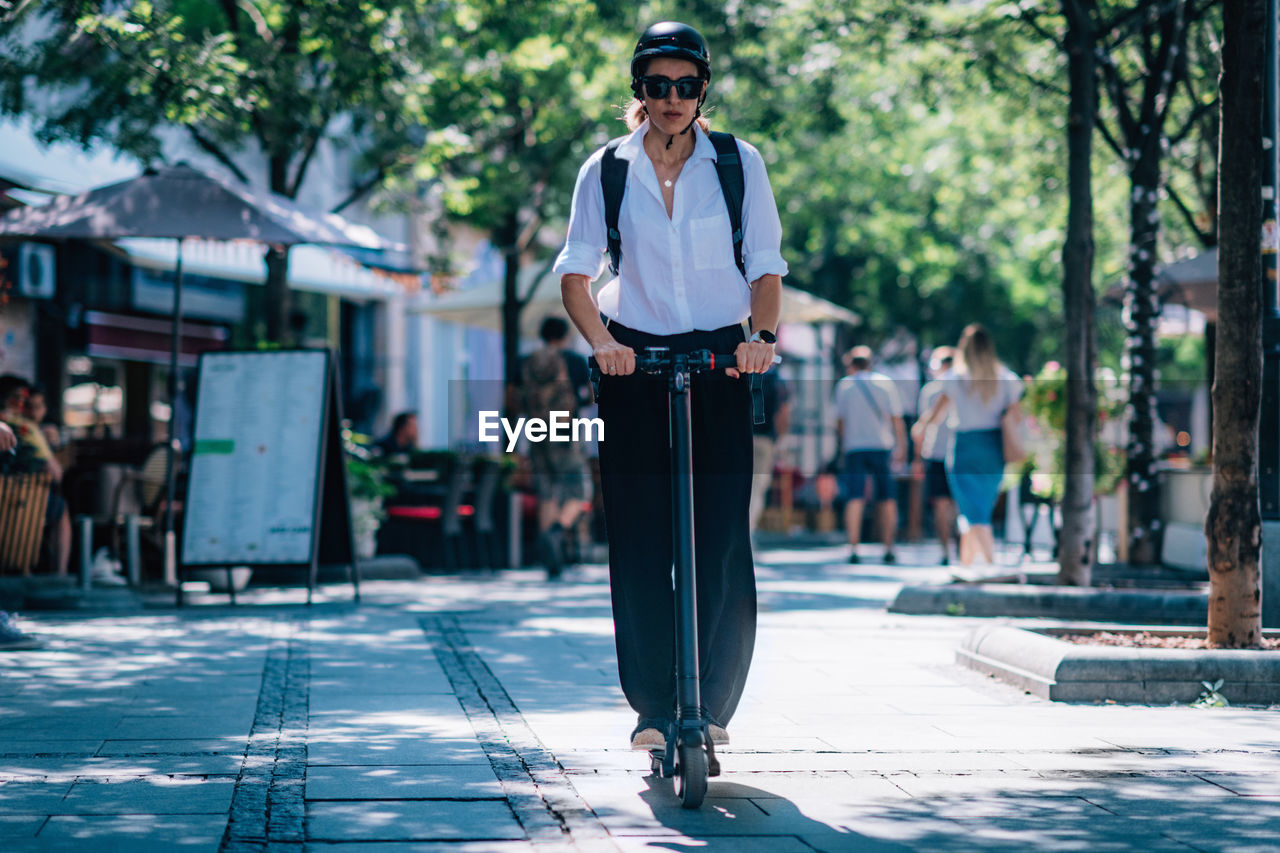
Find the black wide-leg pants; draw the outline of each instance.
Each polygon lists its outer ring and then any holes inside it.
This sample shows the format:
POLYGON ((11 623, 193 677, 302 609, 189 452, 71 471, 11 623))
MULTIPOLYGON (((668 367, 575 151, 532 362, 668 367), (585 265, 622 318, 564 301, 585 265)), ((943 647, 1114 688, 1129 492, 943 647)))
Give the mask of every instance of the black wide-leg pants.
MULTIPOLYGON (((672 720, 675 707, 675 630, 673 577, 673 511, 667 380, 638 373, 623 377, 602 376, 598 411, 606 427, 600 448, 601 483, 610 557, 611 592, 621 684, 628 701, 642 719, 672 720)), ((750 392, 747 378, 732 379, 719 372, 694 376, 691 391, 692 454, 694 474, 694 528, 702 705, 712 721, 727 726, 741 698, 753 652, 756 627, 756 593, 748 519, 753 460, 750 392)), ((641 353, 646 346, 667 346, 673 353, 707 349, 719 354, 732 353, 745 338, 740 326, 668 336, 648 335, 611 322, 608 328, 615 339, 641 353)))

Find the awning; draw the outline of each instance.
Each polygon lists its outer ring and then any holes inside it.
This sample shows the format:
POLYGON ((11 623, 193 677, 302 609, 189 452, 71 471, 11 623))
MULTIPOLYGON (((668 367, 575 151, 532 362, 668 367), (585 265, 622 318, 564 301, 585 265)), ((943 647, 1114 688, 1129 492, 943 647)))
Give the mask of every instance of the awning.
MULTIPOLYGON (((361 265, 341 251, 309 245, 299 245, 290 248, 288 276, 290 287, 304 291, 342 296, 347 298, 384 300, 417 288, 418 276, 376 271, 361 265)), ((266 272, 261 244, 249 241, 224 242, 189 239, 184 241, 183 267, 186 272, 217 278, 259 284, 265 282, 266 272)), ((114 242, 128 254, 131 263, 152 269, 170 271, 174 269, 177 249, 176 241, 167 239, 130 238, 114 242)))
MULTIPOLYGON (((169 320, 97 311, 87 311, 84 316, 88 335, 87 354, 93 357, 108 358, 168 365, 173 324, 169 320)), ((224 327, 182 323, 180 329, 179 365, 186 367, 195 366, 200 352, 227 349, 229 332, 224 327)))
MULTIPOLYGON (((1217 312, 1218 255, 1217 248, 1210 248, 1192 257, 1165 266, 1156 276, 1156 289, 1162 303, 1180 305, 1201 312, 1209 322, 1216 322, 1217 312)), ((1123 282, 1117 281, 1106 290, 1106 299, 1117 303, 1123 301, 1125 290, 1123 282)))
MULTIPOLYGON (((409 312, 429 314, 442 321, 496 330, 502 330, 503 282, 493 281, 438 295, 423 291, 408 306, 409 312)), ((781 316, 783 323, 807 323, 838 322, 859 325, 862 318, 853 311, 798 289, 784 285, 781 316)), ((547 273, 538 281, 533 293, 521 316, 521 333, 523 337, 534 338, 543 319, 550 315, 567 317, 561 299, 558 275, 547 273)), ((522 294, 526 293, 538 269, 531 268, 524 271, 519 289, 522 294)), ((603 277, 593 284, 594 294, 608 281, 603 277)))

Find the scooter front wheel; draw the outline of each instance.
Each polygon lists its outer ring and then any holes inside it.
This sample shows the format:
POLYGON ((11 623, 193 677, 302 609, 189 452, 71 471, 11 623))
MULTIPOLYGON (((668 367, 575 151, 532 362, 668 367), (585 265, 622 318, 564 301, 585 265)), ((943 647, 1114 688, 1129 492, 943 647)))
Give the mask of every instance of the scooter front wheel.
POLYGON ((708 781, 708 762, 705 750, 699 746, 685 746, 681 745, 678 752, 679 762, 677 778, 677 793, 685 809, 696 809, 701 806, 706 794, 708 781))

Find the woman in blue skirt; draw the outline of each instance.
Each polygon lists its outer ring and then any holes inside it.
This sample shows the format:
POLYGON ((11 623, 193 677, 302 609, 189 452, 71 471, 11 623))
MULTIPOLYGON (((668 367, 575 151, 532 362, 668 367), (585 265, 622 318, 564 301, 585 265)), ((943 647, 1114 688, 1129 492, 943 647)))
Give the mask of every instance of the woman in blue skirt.
POLYGON ((971 324, 964 330, 959 345, 959 360, 951 371, 938 378, 944 390, 937 396, 931 409, 914 428, 922 436, 928 425, 946 419, 954 434, 946 459, 947 480, 959 513, 960 561, 967 566, 979 555, 988 563, 994 562, 994 541, 992 518, 1004 473, 1001 419, 1008 410, 1013 409, 1013 417, 1021 420, 1020 399, 1024 390, 1020 378, 999 361, 990 335, 981 324, 971 324))

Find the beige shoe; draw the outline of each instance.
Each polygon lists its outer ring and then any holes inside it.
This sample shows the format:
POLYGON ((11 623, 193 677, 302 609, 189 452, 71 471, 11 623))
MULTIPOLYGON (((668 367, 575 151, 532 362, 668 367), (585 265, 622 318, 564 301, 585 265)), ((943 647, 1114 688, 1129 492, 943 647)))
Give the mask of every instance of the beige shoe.
POLYGON ((715 724, 709 724, 708 729, 712 744, 716 746, 728 745, 730 741, 730 737, 726 729, 715 724))
POLYGON ((652 751, 665 749, 666 745, 665 736, 658 729, 650 727, 636 732, 631 741, 631 749, 638 751, 652 751))

